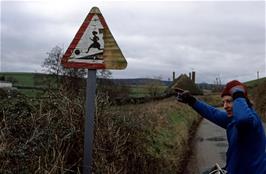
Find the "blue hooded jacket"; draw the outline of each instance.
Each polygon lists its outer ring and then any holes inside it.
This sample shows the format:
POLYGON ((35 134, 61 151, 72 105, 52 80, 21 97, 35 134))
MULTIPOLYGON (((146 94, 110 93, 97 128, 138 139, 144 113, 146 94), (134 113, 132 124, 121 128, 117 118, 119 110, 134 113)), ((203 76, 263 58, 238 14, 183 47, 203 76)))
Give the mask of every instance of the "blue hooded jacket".
POLYGON ((226 129, 227 137, 229 146, 226 155, 226 168, 229 174, 266 174, 266 139, 265 134, 262 123, 259 117, 253 108, 248 106, 245 98, 236 98, 233 103, 233 117, 228 117, 226 112, 218 109, 207 104, 201 101, 197 100, 192 107, 202 116, 207 119, 219 126, 226 129))

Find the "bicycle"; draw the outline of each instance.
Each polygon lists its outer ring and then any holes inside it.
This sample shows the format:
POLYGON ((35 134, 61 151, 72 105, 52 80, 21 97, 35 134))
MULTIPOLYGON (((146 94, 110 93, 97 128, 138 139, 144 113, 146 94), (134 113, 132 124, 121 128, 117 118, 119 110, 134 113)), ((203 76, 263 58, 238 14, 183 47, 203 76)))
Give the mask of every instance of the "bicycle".
POLYGON ((216 163, 214 167, 207 173, 210 174, 227 174, 227 171, 223 169, 219 166, 220 165, 216 163))

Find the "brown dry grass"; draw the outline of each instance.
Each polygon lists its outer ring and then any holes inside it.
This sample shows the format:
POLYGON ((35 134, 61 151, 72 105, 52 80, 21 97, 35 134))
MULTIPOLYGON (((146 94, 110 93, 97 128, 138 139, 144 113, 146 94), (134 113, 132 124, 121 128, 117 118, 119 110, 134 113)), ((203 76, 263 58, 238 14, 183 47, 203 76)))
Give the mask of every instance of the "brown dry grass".
MULTIPOLYGON (((98 95, 96 101, 97 101, 94 136, 93 163, 93 173, 180 173, 187 154, 188 148, 189 130, 193 124, 198 121, 197 115, 187 106, 175 102, 173 98, 139 105, 111 106, 106 95, 98 95)), ((84 106, 84 95, 71 98, 66 97, 65 93, 50 93, 50 99, 39 101, 30 100, 24 97, 10 98, 5 98, 0 101, 0 119, 1 123, 0 140, 0 173, 81 173, 82 169, 83 148, 84 106)))
POLYGON ((183 165, 187 157, 189 134, 189 130, 192 126, 192 124, 197 122, 198 120, 197 114, 187 106, 176 102, 173 97, 162 101, 151 102, 139 105, 133 105, 121 106, 114 108, 119 113, 114 113, 114 117, 127 125, 126 128, 131 128, 132 135, 128 136, 128 140, 132 146, 127 151, 128 154, 123 161, 121 168, 124 168, 123 172, 130 173, 179 173, 183 170, 183 165), (134 148, 138 146, 139 150, 134 148), (132 149, 136 150, 132 152, 132 149), (134 145, 135 143, 139 146, 134 145))
POLYGON ((210 93, 212 94, 201 95, 203 96, 198 96, 199 99, 215 107, 221 107, 223 106, 222 101, 220 94, 221 93, 210 93))

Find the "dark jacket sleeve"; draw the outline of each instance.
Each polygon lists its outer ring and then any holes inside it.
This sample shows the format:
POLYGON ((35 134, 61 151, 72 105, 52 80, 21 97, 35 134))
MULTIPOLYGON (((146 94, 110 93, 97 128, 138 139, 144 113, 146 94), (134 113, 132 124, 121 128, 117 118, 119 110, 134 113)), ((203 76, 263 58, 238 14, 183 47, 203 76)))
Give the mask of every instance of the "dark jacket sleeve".
POLYGON ((197 100, 193 106, 191 107, 196 111, 203 117, 214 123, 219 126, 226 129, 228 122, 228 118, 226 112, 211 106, 201 101, 197 100))
POLYGON ((257 127, 255 126, 259 123, 258 116, 257 118, 255 111, 251 108, 253 107, 249 107, 247 103, 245 98, 238 98, 234 100, 233 107, 233 113, 234 119, 236 122, 236 126, 239 128, 245 127, 246 128, 251 127, 249 128, 257 127))

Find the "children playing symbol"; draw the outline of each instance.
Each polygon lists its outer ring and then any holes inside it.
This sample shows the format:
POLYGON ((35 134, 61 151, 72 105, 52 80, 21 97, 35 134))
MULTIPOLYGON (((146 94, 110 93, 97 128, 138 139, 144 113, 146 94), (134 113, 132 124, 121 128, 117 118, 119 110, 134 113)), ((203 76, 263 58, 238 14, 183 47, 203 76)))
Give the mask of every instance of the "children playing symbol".
POLYGON ((93 37, 94 38, 90 38, 93 42, 89 47, 86 53, 88 53, 89 52, 91 48, 97 48, 99 50, 104 50, 100 48, 101 46, 99 42, 97 41, 99 41, 99 37, 97 36, 98 32, 96 31, 92 31, 93 37))

